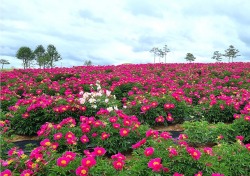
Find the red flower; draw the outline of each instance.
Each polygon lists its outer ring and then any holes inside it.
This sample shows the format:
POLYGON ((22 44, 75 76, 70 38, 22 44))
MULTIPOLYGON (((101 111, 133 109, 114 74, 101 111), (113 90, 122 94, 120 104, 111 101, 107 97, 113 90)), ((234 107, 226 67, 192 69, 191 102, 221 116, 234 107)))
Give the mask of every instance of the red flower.
POLYGON ((88 168, 87 168, 83 166, 79 166, 76 170, 76 175, 79 176, 87 176, 88 174, 88 168))
POLYGON ((121 137, 125 137, 129 135, 130 130, 126 128, 121 128, 120 131, 120 135, 121 137))
POLYGON ((106 152, 106 150, 104 148, 100 147, 95 147, 94 150, 94 154, 97 156, 101 156, 105 154, 106 152))
POLYGON ((61 157, 57 159, 57 165, 61 167, 65 167, 69 164, 70 160, 69 158, 65 157, 61 157))
POLYGON ((125 163, 123 160, 117 159, 119 160, 113 161, 113 167, 117 170, 122 170, 125 163))
POLYGON ((154 154, 154 148, 153 147, 149 147, 145 149, 144 152, 145 157, 146 156, 150 156, 154 154))
POLYGON ((162 168, 161 159, 162 158, 154 158, 156 159, 151 159, 148 163, 148 167, 150 168, 155 172, 160 172, 162 168))
POLYGON ((83 158, 81 162, 82 166, 84 166, 88 168, 90 168, 94 166, 95 164, 96 166, 96 160, 92 157, 85 157, 87 158, 83 158))

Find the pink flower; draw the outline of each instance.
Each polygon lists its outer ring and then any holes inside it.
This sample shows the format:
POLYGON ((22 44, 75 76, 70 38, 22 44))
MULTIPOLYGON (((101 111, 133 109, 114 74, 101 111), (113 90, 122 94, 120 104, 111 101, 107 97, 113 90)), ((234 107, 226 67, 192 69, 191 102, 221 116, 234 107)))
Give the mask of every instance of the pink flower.
POLYGON ((203 150, 205 154, 209 154, 208 155, 212 156, 213 154, 212 148, 207 147, 206 146, 203 150))
POLYGON ((114 163, 112 163, 114 168, 117 170, 122 170, 125 163, 123 160, 118 159, 118 160, 112 162, 114 163))
POLYGON ((76 175, 79 176, 87 176, 88 174, 88 168, 83 166, 79 166, 76 170, 76 175))
POLYGON ((105 140, 110 137, 110 134, 109 134, 105 132, 104 131, 101 135, 101 139, 104 140, 105 140))
POLYGON ((75 138, 75 134, 69 131, 69 133, 68 131, 65 135, 65 139, 74 139, 75 138))
POLYGON ((60 143, 54 142, 51 144, 51 148, 54 150, 56 150, 58 148, 59 144, 60 143))
POLYGON ((179 140, 183 140, 188 139, 188 136, 185 134, 180 134, 178 138, 179 140))
POLYGON ((241 117, 240 114, 235 114, 232 116, 236 119, 239 119, 241 117))
POLYGON ((88 168, 90 168, 94 166, 95 164, 96 166, 96 161, 93 157, 89 157, 89 156, 85 158, 83 158, 81 162, 82 166, 84 166, 88 168))
POLYGON ((168 148, 169 154, 170 159, 172 156, 177 156, 178 154, 177 150, 175 148, 171 147, 168 148))
POLYGON ((118 123, 113 123, 112 127, 113 125, 113 128, 118 129, 120 128, 120 124, 118 123))
POLYGON ((144 150, 144 154, 145 156, 149 156, 153 155, 154 151, 154 148, 153 147, 149 147, 144 150))
POLYGON ((88 143, 89 141, 89 137, 88 139, 87 135, 83 135, 83 137, 82 135, 80 139, 82 143, 88 143))
POLYGON ((144 144, 146 143, 146 139, 144 137, 143 139, 137 142, 136 144, 132 145, 132 148, 135 149, 140 147, 144 144))
POLYGON ((70 151, 66 151, 63 155, 63 157, 65 157, 69 159, 71 161, 73 161, 75 159, 76 155, 76 153, 70 151))
POLYGON ((151 159, 148 163, 148 167, 150 168, 155 172, 160 172, 162 168, 161 159, 162 158, 153 158, 155 159, 151 159))
POLYGON ((1 176, 12 176, 12 172, 8 169, 4 170, 4 171, 0 173, 1 176))
POLYGON ((69 164, 70 160, 69 158, 65 157, 59 157, 57 160, 57 165, 61 167, 65 167, 69 164))
POLYGON ((198 160, 201 156, 201 152, 200 151, 195 149, 191 147, 187 147, 187 152, 191 155, 193 159, 198 160))
POLYGON ((111 156, 112 159, 115 160, 126 160, 126 158, 123 154, 119 153, 116 154, 111 156))
POLYGON ((170 133, 168 132, 162 132, 160 135, 160 137, 164 138, 166 140, 167 139, 171 139, 172 137, 170 133))
POLYGON ((54 134, 53 138, 55 139, 53 140, 58 140, 62 138, 63 134, 60 132, 55 134, 54 134))
POLYGON ((184 175, 176 172, 172 175, 175 176, 184 176, 184 175))
POLYGON ((164 120, 163 116, 159 116, 154 120, 159 123, 163 123, 164 121, 164 120))
POLYGON ((112 124, 113 123, 117 122, 118 118, 114 116, 115 117, 110 117, 109 120, 112 124))
POLYGON ((250 143, 248 144, 246 144, 245 146, 250 152, 250 143))
POLYGON ((200 170, 198 173, 193 176, 202 176, 202 172, 200 170))
POLYGON ((94 154, 97 156, 101 156, 105 154, 106 152, 106 150, 104 148, 100 147, 95 147, 94 150, 94 154))
POLYGON ((244 136, 236 136, 236 139, 240 141, 243 141, 244 140, 244 136))
POLYGON ((33 173, 33 171, 29 169, 23 171, 22 172, 20 175, 21 176, 31 176, 33 173))
POLYGON ((45 146, 50 146, 51 144, 50 140, 49 139, 45 139, 41 141, 40 144, 42 146, 47 147, 45 146))
POLYGON ((210 176, 224 176, 224 174, 216 173, 214 173, 210 176))
POLYGON ((119 133, 120 133, 121 138, 122 137, 125 137, 129 135, 130 130, 126 128, 121 128, 119 133))
POLYGON ((172 122, 174 119, 170 113, 169 112, 166 118, 166 119, 168 122, 172 122))

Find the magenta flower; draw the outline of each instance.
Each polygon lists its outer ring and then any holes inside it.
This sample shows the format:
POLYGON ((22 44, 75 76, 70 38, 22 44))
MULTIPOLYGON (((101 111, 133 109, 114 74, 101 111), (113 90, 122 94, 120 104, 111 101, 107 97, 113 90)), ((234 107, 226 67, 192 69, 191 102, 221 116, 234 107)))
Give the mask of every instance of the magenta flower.
POLYGON ((95 147, 94 150, 94 154, 97 156, 101 156, 105 154, 106 152, 106 150, 104 148, 100 147, 95 147))
POLYGON ((150 156, 154 154, 154 148, 153 147, 149 147, 145 149, 144 152, 145 157, 146 156, 150 156))
POLYGON ((79 176, 87 176, 88 174, 88 168, 83 166, 79 166, 76 170, 76 175, 79 176))
POLYGON ((57 166, 61 167, 65 167, 69 164, 70 160, 69 158, 65 157, 59 157, 57 160, 57 166))
POLYGON ((151 159, 148 163, 148 167, 150 168, 155 172, 160 172, 162 168, 161 159, 162 158, 153 158, 155 159, 151 159))
POLYGON ((89 168, 94 167, 92 166, 96 165, 96 160, 92 157, 88 156, 88 157, 82 159, 81 162, 82 166, 89 168))
POLYGON ((126 128, 121 128, 119 133, 120 133, 121 138, 122 137, 125 137, 129 135, 130 130, 126 128))
POLYGON ((21 176, 31 176, 34 172, 32 170, 28 169, 23 171, 22 171, 20 175, 21 176))

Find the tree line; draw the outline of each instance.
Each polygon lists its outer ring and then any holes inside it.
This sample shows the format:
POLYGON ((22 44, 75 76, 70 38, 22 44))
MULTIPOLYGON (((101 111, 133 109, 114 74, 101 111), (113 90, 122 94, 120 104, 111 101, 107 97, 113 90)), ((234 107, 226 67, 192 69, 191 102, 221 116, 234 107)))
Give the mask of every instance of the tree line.
MULTIPOLYGON (((233 59, 241 55, 238 55, 239 51, 240 50, 236 49, 233 45, 230 45, 228 49, 225 50, 225 54, 224 52, 223 54, 218 51, 216 51, 214 52, 212 57, 210 58, 216 60, 218 62, 222 61, 222 57, 224 57, 228 58, 228 62, 233 62, 233 59)), ((160 49, 156 47, 153 47, 149 52, 153 53, 154 57, 154 64, 156 60, 157 55, 159 58, 159 63, 161 58, 165 57, 165 64, 166 62, 166 57, 168 52, 169 54, 170 50, 171 49, 168 49, 167 45, 164 45, 163 49, 160 49)), ((196 57, 191 53, 187 53, 184 59, 190 62, 192 62, 196 60, 196 57)))
POLYGON ((35 64, 39 66, 39 68, 52 68, 55 66, 54 63, 62 59, 55 46, 51 44, 47 46, 46 51, 45 49, 42 45, 38 45, 34 51, 32 51, 29 47, 25 46, 20 47, 17 52, 16 55, 17 58, 21 60, 22 60, 24 69, 29 68, 31 68, 32 65, 35 64))

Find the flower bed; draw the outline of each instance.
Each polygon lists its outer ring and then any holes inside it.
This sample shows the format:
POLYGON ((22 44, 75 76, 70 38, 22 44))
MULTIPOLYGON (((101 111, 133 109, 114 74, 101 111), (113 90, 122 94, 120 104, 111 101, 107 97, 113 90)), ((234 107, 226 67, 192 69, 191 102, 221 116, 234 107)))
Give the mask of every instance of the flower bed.
POLYGON ((1 88, 1 164, 2 170, 1 175, 82 175, 176 175, 247 175, 250 171, 249 163, 250 155, 250 90, 250 63, 218 63, 213 64, 153 64, 87 67, 15 70, 2 73, 1 88), (32 149, 30 155, 25 155, 22 149, 13 148, 4 140, 13 134, 38 135, 41 141, 40 146, 32 149), (184 132, 176 139, 167 131, 151 130, 163 126, 183 124, 184 132), (124 154, 133 152, 128 160, 124 154), (8 151, 8 155, 3 155, 4 151, 8 151))

